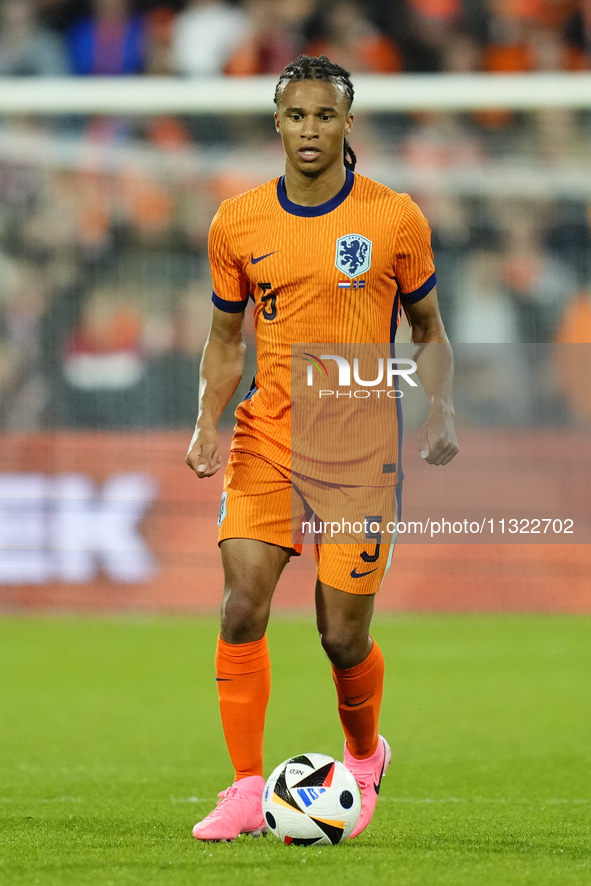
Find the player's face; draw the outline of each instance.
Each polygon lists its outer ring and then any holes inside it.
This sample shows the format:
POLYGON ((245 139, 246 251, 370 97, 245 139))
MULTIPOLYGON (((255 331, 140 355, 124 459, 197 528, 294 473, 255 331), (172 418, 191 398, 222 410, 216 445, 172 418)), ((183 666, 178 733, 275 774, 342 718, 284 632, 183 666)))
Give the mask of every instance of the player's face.
POLYGON ((283 92, 278 110, 275 115, 276 128, 281 136, 288 163, 308 177, 317 177, 329 168, 343 164, 343 140, 351 131, 353 120, 344 91, 331 83, 320 80, 303 80, 289 83, 283 92))

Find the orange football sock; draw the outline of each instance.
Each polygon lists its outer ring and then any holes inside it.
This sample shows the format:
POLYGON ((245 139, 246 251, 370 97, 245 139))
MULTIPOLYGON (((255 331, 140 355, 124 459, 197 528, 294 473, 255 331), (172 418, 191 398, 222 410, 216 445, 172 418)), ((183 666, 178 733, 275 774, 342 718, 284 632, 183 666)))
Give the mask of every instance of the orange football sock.
POLYGON ((333 667, 332 671, 337 693, 339 715, 349 750, 354 757, 360 759, 369 757, 376 751, 378 740, 378 723, 383 691, 384 659, 377 644, 374 640, 372 648, 365 661, 352 668, 339 670, 333 667))
POLYGON ((266 636, 258 641, 239 645, 230 644, 218 638, 216 657, 216 676, 223 729, 230 757, 235 770, 235 780, 256 775, 263 776, 263 747, 265 716, 270 693, 270 664, 266 636))

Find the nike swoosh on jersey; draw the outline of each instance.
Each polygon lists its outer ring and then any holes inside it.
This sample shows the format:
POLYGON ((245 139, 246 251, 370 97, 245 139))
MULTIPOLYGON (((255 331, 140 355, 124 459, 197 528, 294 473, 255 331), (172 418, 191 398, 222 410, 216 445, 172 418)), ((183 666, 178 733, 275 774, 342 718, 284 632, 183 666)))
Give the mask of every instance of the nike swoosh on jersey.
POLYGON ((363 577, 372 573, 378 569, 376 568, 363 573, 357 573, 356 568, 349 574, 354 578, 358 578, 363 577))
POLYGON ((276 251, 269 253, 259 257, 255 258, 253 254, 251 254, 251 262, 253 265, 274 254, 276 254, 276 251))
POLYGON ((345 706, 352 708, 355 707, 360 706, 364 704, 371 699, 374 693, 373 692, 368 695, 358 702, 350 702, 347 698, 344 702, 345 706))

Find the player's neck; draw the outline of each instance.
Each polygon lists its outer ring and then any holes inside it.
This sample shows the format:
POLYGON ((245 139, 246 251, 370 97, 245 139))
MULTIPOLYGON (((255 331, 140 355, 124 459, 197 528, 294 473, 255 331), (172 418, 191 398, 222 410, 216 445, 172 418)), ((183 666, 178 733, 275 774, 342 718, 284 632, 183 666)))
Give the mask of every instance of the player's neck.
POLYGON ((307 176, 288 163, 286 169, 284 182, 287 196, 290 201, 296 204, 304 206, 318 206, 330 200, 340 192, 346 182, 346 169, 342 164, 336 165, 327 169, 315 179, 307 176))

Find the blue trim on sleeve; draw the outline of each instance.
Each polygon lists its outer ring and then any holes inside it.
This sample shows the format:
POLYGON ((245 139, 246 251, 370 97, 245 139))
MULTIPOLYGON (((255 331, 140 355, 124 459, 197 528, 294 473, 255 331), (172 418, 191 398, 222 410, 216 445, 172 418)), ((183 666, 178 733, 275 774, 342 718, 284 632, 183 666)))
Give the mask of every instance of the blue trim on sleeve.
POLYGON ((435 286, 437 281, 435 272, 416 290, 409 293, 401 293, 401 299, 403 304, 410 304, 418 302, 427 295, 435 286))
POLYGON ((400 306, 399 297, 399 293, 397 292, 395 297, 393 306, 392 310, 390 328, 390 342, 392 345, 395 341, 398 325, 398 315, 400 306))
POLYGON ((353 172, 347 168, 345 182, 342 188, 336 195, 326 202, 322 204, 314 206, 304 206, 293 202, 287 197, 284 180, 285 176, 280 177, 277 186, 277 196, 282 208, 291 214, 302 217, 318 217, 329 213, 341 205, 349 195, 353 187, 355 180, 355 176, 353 172))
POLYGON ((244 300, 238 301, 228 300, 220 298, 215 292, 212 292, 212 301, 217 308, 228 313, 239 313, 244 311, 248 302, 248 295, 244 300))

